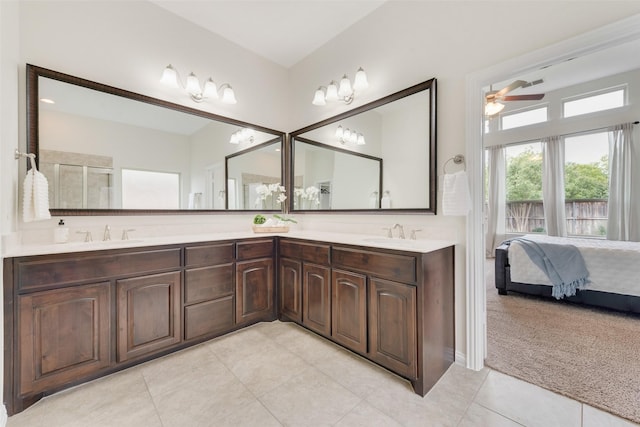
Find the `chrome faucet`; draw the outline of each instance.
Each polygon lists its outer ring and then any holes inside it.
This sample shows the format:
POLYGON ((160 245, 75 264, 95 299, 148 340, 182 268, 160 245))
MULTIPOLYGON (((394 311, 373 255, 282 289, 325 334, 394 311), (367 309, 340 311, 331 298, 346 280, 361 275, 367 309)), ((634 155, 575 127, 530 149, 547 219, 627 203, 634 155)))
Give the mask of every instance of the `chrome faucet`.
POLYGON ((122 240, 129 240, 129 237, 128 232, 135 231, 135 229, 123 229, 122 236, 122 240))
POLYGON ((399 229, 399 232, 398 237, 401 239, 405 239, 404 231, 403 226, 397 223, 393 225, 392 229, 399 229))
POLYGON ((104 230, 103 241, 107 241, 111 240, 110 231, 110 226, 108 225, 106 225, 104 230))

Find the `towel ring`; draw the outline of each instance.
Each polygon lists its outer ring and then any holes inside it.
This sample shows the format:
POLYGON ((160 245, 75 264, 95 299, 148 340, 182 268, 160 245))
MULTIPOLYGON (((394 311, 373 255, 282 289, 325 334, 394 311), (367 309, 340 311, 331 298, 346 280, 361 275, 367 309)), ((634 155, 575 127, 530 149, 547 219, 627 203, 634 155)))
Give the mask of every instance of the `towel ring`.
POLYGON ((453 161, 454 164, 463 164, 465 159, 463 155, 460 154, 448 159, 443 166, 443 171, 445 175, 447 172, 446 168, 449 163, 449 162, 453 161))

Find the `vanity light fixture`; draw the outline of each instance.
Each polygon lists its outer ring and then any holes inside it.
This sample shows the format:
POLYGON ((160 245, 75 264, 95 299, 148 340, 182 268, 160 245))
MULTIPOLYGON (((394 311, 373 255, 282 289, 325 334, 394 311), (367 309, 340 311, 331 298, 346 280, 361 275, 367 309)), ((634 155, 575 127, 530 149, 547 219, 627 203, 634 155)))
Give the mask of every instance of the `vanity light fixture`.
POLYGON ((361 66, 356 73, 353 85, 345 73, 341 79, 339 85, 333 79, 328 86, 320 86, 316 91, 313 99, 312 104, 321 106, 326 104, 328 102, 341 101, 348 105, 353 101, 356 91, 364 90, 369 86, 366 74, 361 66))
POLYGON ((219 88, 210 76, 204 83, 204 88, 201 87, 198 78, 193 72, 188 75, 186 81, 184 85, 177 71, 170 63, 164 70, 160 81, 170 87, 179 88, 181 87, 187 91, 193 101, 200 103, 208 98, 215 99, 220 99, 219 91, 222 91, 222 102, 229 104, 236 104, 237 102, 233 89, 228 83, 224 83, 219 88))
POLYGON ((238 144, 246 142, 252 143, 254 142, 255 130, 248 128, 242 128, 232 134, 229 143, 234 144, 238 144))
POLYGON ((335 135, 339 142, 342 144, 348 143, 358 145, 365 145, 366 143, 365 139, 362 133, 360 133, 354 130, 350 130, 349 128, 343 129, 340 124, 336 130, 335 135))

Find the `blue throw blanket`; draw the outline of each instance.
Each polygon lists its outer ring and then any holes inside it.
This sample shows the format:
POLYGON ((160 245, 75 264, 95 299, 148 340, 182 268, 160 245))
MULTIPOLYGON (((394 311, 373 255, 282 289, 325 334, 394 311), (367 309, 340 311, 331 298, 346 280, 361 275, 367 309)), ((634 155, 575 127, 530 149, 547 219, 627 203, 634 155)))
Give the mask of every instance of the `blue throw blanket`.
POLYGON ((568 296, 576 295, 576 289, 584 289, 590 281, 588 278, 589 274, 582 256, 577 247, 570 245, 555 244, 538 242, 523 238, 510 239, 509 243, 516 241, 520 243, 529 257, 547 276, 553 285, 552 296, 558 299, 568 296))

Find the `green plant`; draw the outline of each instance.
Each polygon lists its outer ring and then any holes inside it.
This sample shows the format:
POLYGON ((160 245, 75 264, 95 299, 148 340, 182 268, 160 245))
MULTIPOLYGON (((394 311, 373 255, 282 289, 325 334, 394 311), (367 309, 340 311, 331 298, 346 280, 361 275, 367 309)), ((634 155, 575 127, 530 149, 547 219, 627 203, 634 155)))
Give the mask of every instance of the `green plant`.
POLYGON ((266 223, 267 218, 260 214, 257 215, 256 214, 253 220, 253 223, 258 225, 266 223))
POLYGON ((277 214, 274 214, 273 217, 279 220, 284 222, 288 222, 297 223, 297 221, 291 218, 287 218, 277 214))

